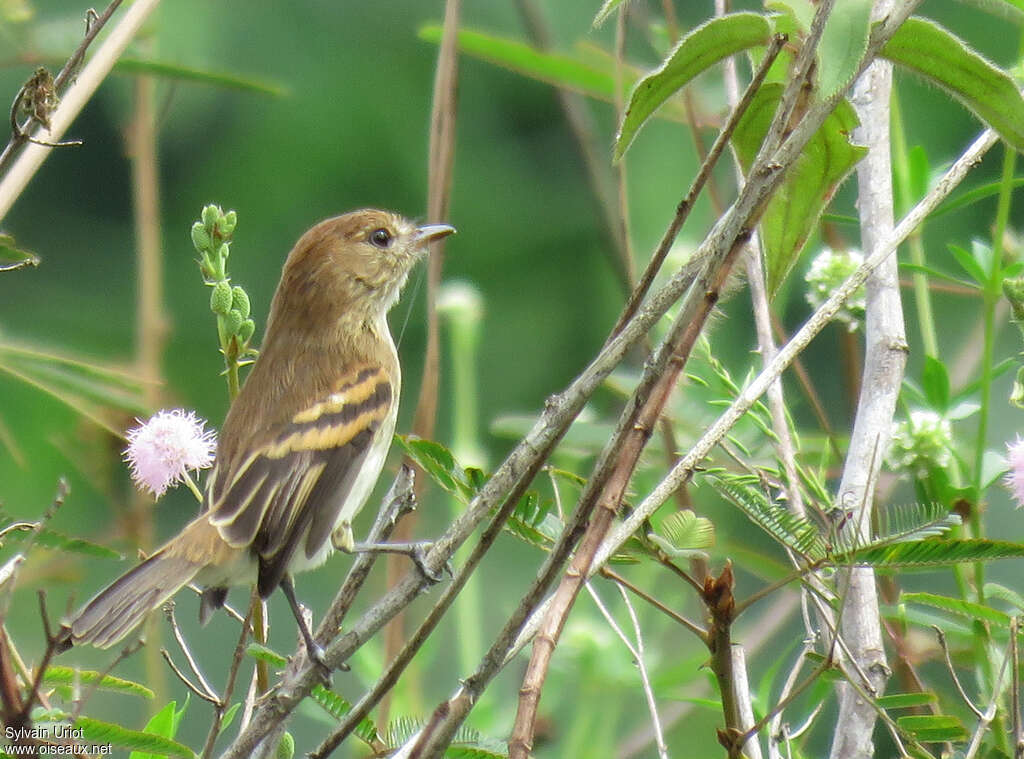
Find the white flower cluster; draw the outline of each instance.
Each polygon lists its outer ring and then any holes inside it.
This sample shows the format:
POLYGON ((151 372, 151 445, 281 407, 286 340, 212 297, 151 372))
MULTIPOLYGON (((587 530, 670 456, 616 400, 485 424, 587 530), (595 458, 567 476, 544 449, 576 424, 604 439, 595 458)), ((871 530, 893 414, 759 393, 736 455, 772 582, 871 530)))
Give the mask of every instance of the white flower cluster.
MULTIPOLYGON (((816 309, 829 298, 832 294, 863 262, 863 256, 858 250, 834 251, 826 246, 814 259, 804 278, 808 285, 806 297, 810 305, 816 309)), ((865 313, 865 295, 863 286, 856 290, 836 315, 837 319, 846 323, 850 331, 856 330, 865 313)))

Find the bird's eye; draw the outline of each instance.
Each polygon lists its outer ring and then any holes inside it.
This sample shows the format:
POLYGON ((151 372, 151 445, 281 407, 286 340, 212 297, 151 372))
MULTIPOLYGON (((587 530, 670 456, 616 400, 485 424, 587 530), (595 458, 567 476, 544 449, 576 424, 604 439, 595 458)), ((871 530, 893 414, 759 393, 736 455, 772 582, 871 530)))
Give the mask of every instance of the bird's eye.
POLYGON ((378 228, 371 232, 368 239, 375 246, 383 249, 388 247, 392 240, 392 234, 385 228, 378 228))

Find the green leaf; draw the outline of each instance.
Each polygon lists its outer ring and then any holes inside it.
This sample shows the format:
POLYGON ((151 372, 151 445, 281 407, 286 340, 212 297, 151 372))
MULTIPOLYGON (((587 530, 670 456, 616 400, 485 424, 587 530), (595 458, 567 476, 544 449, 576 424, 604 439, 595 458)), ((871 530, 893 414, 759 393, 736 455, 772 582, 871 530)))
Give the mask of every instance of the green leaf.
POLYGON ((226 731, 233 721, 238 711, 242 704, 241 702, 237 702, 229 707, 225 713, 221 725, 221 730, 226 731))
POLYGON ((873 0, 844 0, 835 5, 827 20, 817 52, 819 79, 819 94, 822 99, 827 99, 837 93, 845 91, 851 84, 866 50, 870 31, 870 20, 873 0))
POLYGON ((908 715, 897 719, 897 724, 900 729, 913 736, 917 741, 926 743, 943 742, 959 742, 967 739, 968 735, 966 729, 956 717, 948 715, 908 715))
MULTIPOLYGON (((109 548, 93 542, 78 538, 73 538, 47 528, 43 529, 37 533, 36 544, 48 548, 68 553, 73 553, 96 558, 120 560, 124 558, 122 554, 109 548)), ((13 543, 19 543, 28 537, 30 531, 23 531, 19 530, 8 534, 6 538, 13 543)))
POLYGON ((998 598, 1012 606, 1019 612, 1024 612, 1024 596, 1013 590, 1003 585, 990 582, 985 584, 984 589, 985 598, 998 598))
POLYGON ((907 708, 923 706, 937 702, 938 698, 937 694, 930 692, 920 692, 916 693, 906 693, 894 694, 878 697, 875 704, 884 709, 892 709, 907 708))
POLYGON ((741 12, 715 18, 696 28, 682 38, 659 68, 650 73, 638 82, 632 93, 616 141, 613 160, 621 159, 639 130, 652 114, 680 89, 697 75, 723 59, 749 48, 766 45, 772 33, 772 25, 766 17, 757 13, 741 12))
MULTIPOLYGON (((176 702, 172 701, 167 704, 149 720, 145 728, 146 733, 168 739, 174 739, 181 720, 188 704, 187 699, 181 710, 176 710, 176 702)), ((133 751, 128 759, 158 759, 168 754, 162 753, 153 753, 138 751, 133 751)))
POLYGON ((990 622, 1007 629, 1010 621, 1010 616, 1005 613, 983 605, 935 594, 923 592, 901 593, 900 602, 922 604, 958 615, 966 618, 990 622))
POLYGON ((882 56, 923 76, 948 92, 992 128, 1017 151, 1024 150, 1024 101, 1011 77, 972 49, 966 42, 932 21, 918 17, 911 17, 903 23, 881 50, 882 56))
POLYGON ((154 698, 154 692, 147 687, 135 682, 110 675, 88 670, 78 670, 72 667, 51 665, 47 669, 42 680, 43 685, 52 687, 71 686, 77 682, 84 686, 94 686, 100 689, 138 696, 149 699, 154 698))
POLYGON ((605 0, 605 1, 592 22, 592 27, 596 29, 600 27, 615 10, 617 8, 623 3, 623 0, 605 0))
MULTIPOLYGON (((351 703, 333 691, 321 685, 316 685, 311 692, 313 700, 336 719, 340 721, 350 712, 352 707, 351 703)), ((382 739, 373 721, 368 718, 364 718, 358 724, 354 731, 358 737, 368 743, 375 743, 382 739)))
POLYGON ((399 443, 413 460, 440 486, 464 503, 468 503, 475 495, 482 483, 478 472, 465 469, 459 465, 451 451, 439 443, 410 435, 406 436, 395 436, 399 443))
MULTIPOLYGON (((855 165, 866 153, 866 148, 851 144, 848 136, 859 123, 851 105, 845 100, 840 102, 809 142, 795 163, 788 171, 779 188, 770 201, 760 223, 760 228, 765 251, 767 283, 770 297, 774 295, 797 260, 802 249, 836 190, 855 165)), ((750 106, 737 125, 732 141, 744 170, 748 170, 756 157, 780 101, 783 88, 781 84, 766 84, 756 93, 750 106)))
POLYGON ((220 88, 247 91, 281 97, 289 94, 288 89, 279 84, 227 72, 218 72, 195 68, 170 62, 127 57, 122 57, 115 64, 114 68, 117 73, 150 75, 170 79, 200 83, 220 88))
POLYGON ((992 450, 986 450, 983 455, 981 469, 981 489, 985 490, 994 484, 996 480, 1005 474, 1008 470, 1007 462, 1004 456, 992 450))
POLYGON ((950 382, 945 365, 937 359, 931 356, 925 356, 922 380, 922 387, 927 401, 930 407, 937 411, 944 411, 948 408, 950 400, 950 382))
POLYGON ((949 243, 948 248, 962 268, 980 288, 985 289, 988 280, 988 276, 976 259, 970 252, 957 245, 949 243))
MULTIPOLYGON (((1002 191, 1003 181, 998 181, 985 184, 971 189, 946 200, 928 216, 931 220, 945 214, 968 207, 988 197, 997 195, 1002 191)), ((1024 185, 1024 177, 1016 177, 1010 181, 1010 187, 1016 189, 1024 185)))
MULTIPOLYGON (((457 35, 458 48, 461 54, 499 66, 529 78, 608 102, 616 101, 615 76, 616 58, 590 45, 580 45, 582 51, 578 57, 539 50, 520 41, 462 28, 457 35)), ((622 93, 626 92, 644 73, 634 66, 623 65, 621 73, 622 93)), ((442 27, 438 25, 427 25, 420 28, 419 38, 439 45, 442 35, 442 27)), ((680 105, 669 105, 659 114, 663 117, 681 122, 687 121, 685 109, 680 105)))
POLYGON ((192 759, 196 756, 190 748, 169 738, 144 731, 130 730, 115 724, 101 721, 86 717, 79 717, 74 724, 75 728, 82 730, 84 742, 95 744, 108 744, 129 749, 137 750, 161 757, 166 756, 178 756, 192 759))
POLYGON ((697 516, 692 510, 687 509, 674 512, 662 520, 656 533, 652 533, 647 536, 656 543, 671 557, 690 556, 702 553, 701 549, 708 548, 714 544, 715 535, 713 523, 707 518, 697 516))
POLYGON ((246 655, 259 661, 264 661, 277 667, 283 667, 287 665, 287 659, 271 649, 261 644, 255 643, 250 643, 246 649, 246 655))
POLYGON ((33 253, 18 246, 13 236, 5 233, 0 233, 0 272, 10 271, 27 267, 35 267, 39 265, 41 259, 33 253))
POLYGON ((1024 557, 1024 544, 984 539, 938 539, 932 538, 919 541, 861 548, 838 555, 834 563, 838 565, 868 565, 877 568, 891 568, 921 566, 942 566, 970 562, 1024 557))

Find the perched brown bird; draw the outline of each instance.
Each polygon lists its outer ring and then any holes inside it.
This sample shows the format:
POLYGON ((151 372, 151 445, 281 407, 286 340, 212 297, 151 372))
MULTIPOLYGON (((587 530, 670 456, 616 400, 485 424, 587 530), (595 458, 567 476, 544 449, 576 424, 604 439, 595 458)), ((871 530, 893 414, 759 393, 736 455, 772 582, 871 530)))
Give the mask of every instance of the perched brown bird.
POLYGON ((296 617, 310 654, 320 661, 322 654, 297 608, 291 574, 320 565, 334 549, 355 550, 351 523, 375 486, 395 431, 400 385, 400 365, 386 319, 416 261, 424 255, 429 244, 456 231, 448 225, 417 226, 395 214, 377 210, 360 210, 321 222, 304 234, 289 254, 273 302, 260 355, 228 413, 219 438, 215 468, 207 480, 203 513, 150 557, 97 594, 72 620, 66 629, 67 645, 88 643, 105 649, 123 639, 152 611, 192 580, 205 586, 200 612, 202 622, 225 602, 228 586, 254 582, 265 599, 280 585, 296 617))

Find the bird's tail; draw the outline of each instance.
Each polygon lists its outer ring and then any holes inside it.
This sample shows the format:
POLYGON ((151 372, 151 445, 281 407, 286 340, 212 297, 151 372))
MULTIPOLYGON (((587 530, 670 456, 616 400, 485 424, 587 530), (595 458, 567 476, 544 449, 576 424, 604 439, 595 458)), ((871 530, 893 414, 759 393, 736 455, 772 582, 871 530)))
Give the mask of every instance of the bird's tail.
POLYGON ((65 629, 65 647, 86 643, 101 648, 107 648, 119 642, 140 624, 151 610, 156 609, 194 578, 203 566, 179 555, 172 555, 162 549, 117 579, 90 600, 65 629))

